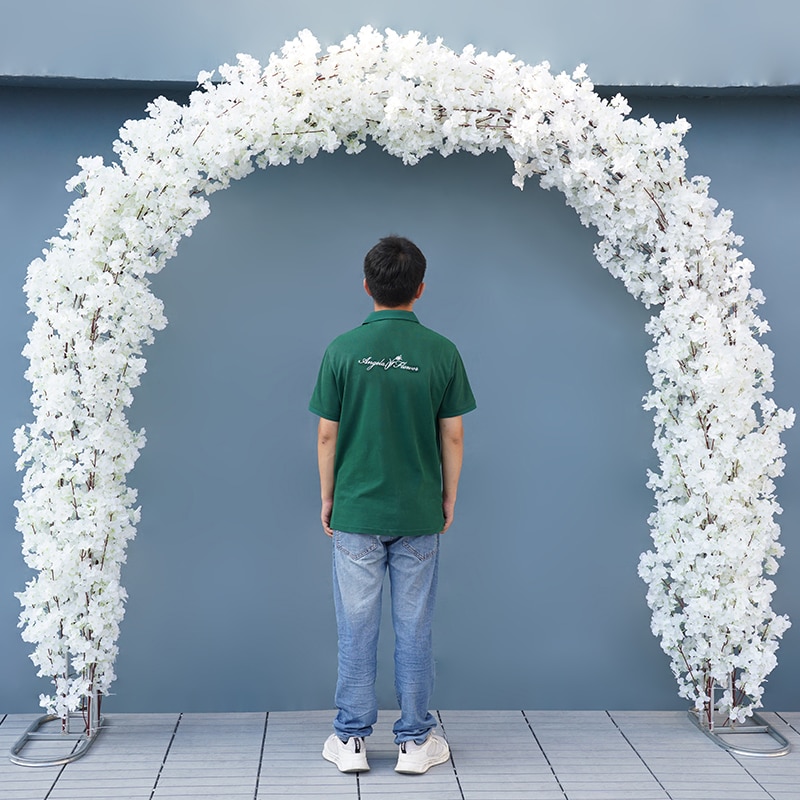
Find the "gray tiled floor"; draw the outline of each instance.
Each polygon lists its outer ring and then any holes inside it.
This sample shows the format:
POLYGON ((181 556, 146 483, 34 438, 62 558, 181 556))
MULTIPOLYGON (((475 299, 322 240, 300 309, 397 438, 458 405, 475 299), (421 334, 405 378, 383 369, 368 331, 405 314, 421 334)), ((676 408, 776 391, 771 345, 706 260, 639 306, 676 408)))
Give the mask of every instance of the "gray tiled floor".
MULTIPOLYGON (((708 739, 680 712, 437 711, 452 750, 452 760, 422 776, 398 775, 393 769, 397 753, 390 732, 395 713, 383 711, 369 745, 370 772, 345 776, 320 757, 321 744, 330 732, 331 711, 216 714, 111 714, 88 754, 66 767, 20 767, 0 757, 0 800, 163 800, 167 798, 195 798, 199 800, 318 800, 325 798, 356 800, 404 800, 411 797, 430 800, 800 800, 800 712, 764 714, 795 746, 788 756, 772 758, 734 756, 708 739)), ((32 720, 33 715, 0 715, 0 747, 5 754, 32 720)), ((36 742, 37 756, 53 744, 36 742)), ((747 736, 750 745, 761 735, 747 736)))

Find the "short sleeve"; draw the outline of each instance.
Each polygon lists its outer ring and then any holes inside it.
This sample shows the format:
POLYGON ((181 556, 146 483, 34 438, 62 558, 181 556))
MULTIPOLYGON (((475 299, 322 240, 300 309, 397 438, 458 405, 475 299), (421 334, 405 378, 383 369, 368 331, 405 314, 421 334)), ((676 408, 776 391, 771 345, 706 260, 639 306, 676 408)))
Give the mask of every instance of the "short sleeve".
POLYGON ((316 384, 309 405, 309 410, 318 416, 334 421, 338 421, 341 413, 341 396, 329 353, 327 350, 320 366, 316 384))
POLYGON ((437 414, 437 418, 444 418, 460 416, 473 410, 477 407, 460 354, 456 350, 453 363, 451 379, 447 387, 437 414))

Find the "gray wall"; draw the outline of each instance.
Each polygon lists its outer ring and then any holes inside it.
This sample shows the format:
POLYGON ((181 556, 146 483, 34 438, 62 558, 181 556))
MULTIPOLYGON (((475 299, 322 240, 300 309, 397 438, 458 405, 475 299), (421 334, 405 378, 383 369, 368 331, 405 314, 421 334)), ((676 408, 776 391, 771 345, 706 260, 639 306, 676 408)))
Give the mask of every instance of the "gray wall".
MULTIPOLYGON (((417 310, 422 320, 459 343, 480 407, 467 417, 467 453, 456 523, 445 537, 437 628, 438 706, 467 708, 681 708, 667 662, 653 637, 635 562, 649 543, 646 519, 653 501, 644 485, 646 469, 653 465, 651 420, 640 405, 650 381, 644 365, 646 312, 592 258, 593 232, 582 228, 559 194, 511 187, 511 163, 504 155, 429 157, 413 169, 373 148, 355 158, 338 154, 256 174, 211 199, 213 211, 153 283, 171 321, 148 352, 148 370, 131 412, 134 424, 147 426, 149 441, 130 480, 139 490, 144 515, 123 573, 130 598, 120 640, 119 677, 108 710, 137 711, 325 708, 332 704, 335 658, 328 541, 319 530, 314 418, 305 410, 321 354, 330 337, 357 324, 370 309, 359 284, 362 254, 381 235, 394 230, 416 239, 429 257, 428 289, 417 310)), ((0 588, 0 712, 32 711, 46 683, 36 679, 15 625, 19 607, 12 595, 26 581, 12 505, 20 490, 10 444, 11 430, 31 417, 21 351, 28 325, 21 288, 26 266, 58 228, 71 198, 61 190, 79 155, 108 154, 118 127, 127 118, 141 116, 151 91, 0 88, 0 375, 0 427, 8 441, 0 463, 0 588)), ((687 138, 690 172, 711 175, 713 196, 736 213, 734 225, 756 267, 754 282, 767 294, 768 341, 776 352, 776 401, 797 406, 800 373, 794 353, 800 334, 796 304, 800 283, 794 239, 800 170, 796 141, 800 104, 797 99, 739 96, 724 99, 632 97, 635 114, 665 119, 684 114, 695 125, 687 138)), ((799 430, 787 433, 787 476, 780 481, 785 546, 774 607, 800 621, 797 475, 799 430)), ((800 709, 800 636, 789 630, 764 699, 770 709, 800 709)), ((393 705, 389 632, 382 642, 380 703, 393 705)))
POLYGON ((490 52, 505 50, 532 64, 548 59, 556 71, 571 71, 580 63, 586 63, 596 84, 631 85, 735 86, 800 84, 800 49, 796 45, 800 6, 793 0, 676 0, 665 3, 637 0, 577 0, 496 0, 489 4, 475 0, 360 0, 271 2, 248 0, 141 0, 125 3, 109 3, 105 0, 39 0, 24 2, 13 0, 5 4, 0 34, 0 75, 63 76, 149 80, 194 80, 198 72, 234 60, 239 51, 263 60, 301 29, 308 28, 326 45, 336 43, 366 24, 398 31, 419 30, 432 39, 440 35, 451 48, 460 49, 469 42, 490 52))

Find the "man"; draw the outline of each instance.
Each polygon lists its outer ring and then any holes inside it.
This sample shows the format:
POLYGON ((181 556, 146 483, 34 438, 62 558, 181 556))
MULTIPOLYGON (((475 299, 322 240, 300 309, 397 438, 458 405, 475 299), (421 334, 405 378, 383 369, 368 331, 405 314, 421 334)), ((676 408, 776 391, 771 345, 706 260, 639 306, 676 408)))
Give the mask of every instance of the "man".
POLYGON ((438 573, 439 535, 451 527, 464 449, 462 415, 477 407, 459 353, 450 341, 420 324, 412 309, 424 290, 425 256, 410 240, 389 235, 369 251, 364 262, 364 287, 375 308, 360 327, 338 337, 327 347, 309 407, 319 417, 318 454, 322 506, 321 519, 324 532, 333 539, 333 584, 339 643, 334 732, 325 743, 322 755, 345 773, 369 770, 364 739, 371 734, 378 712, 375 684, 383 581, 387 569, 390 577, 393 628, 395 635, 395 684, 401 715, 393 728, 398 749, 397 772, 419 774, 450 759, 448 742, 432 732, 436 723, 428 708, 434 680, 431 628, 438 573))

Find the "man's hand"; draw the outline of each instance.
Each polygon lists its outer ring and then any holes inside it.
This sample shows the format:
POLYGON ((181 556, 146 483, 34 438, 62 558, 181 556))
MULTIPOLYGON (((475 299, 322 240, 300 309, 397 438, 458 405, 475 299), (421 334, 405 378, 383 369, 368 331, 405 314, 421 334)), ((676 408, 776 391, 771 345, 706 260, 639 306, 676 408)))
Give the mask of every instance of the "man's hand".
POLYGON ((334 532, 330 526, 330 522, 333 506, 333 500, 325 500, 322 502, 321 515, 321 520, 323 529, 327 536, 332 537, 334 532))
POLYGON ((444 527, 440 533, 445 533, 453 522, 454 516, 455 501, 443 501, 442 507, 444 518, 444 527))

